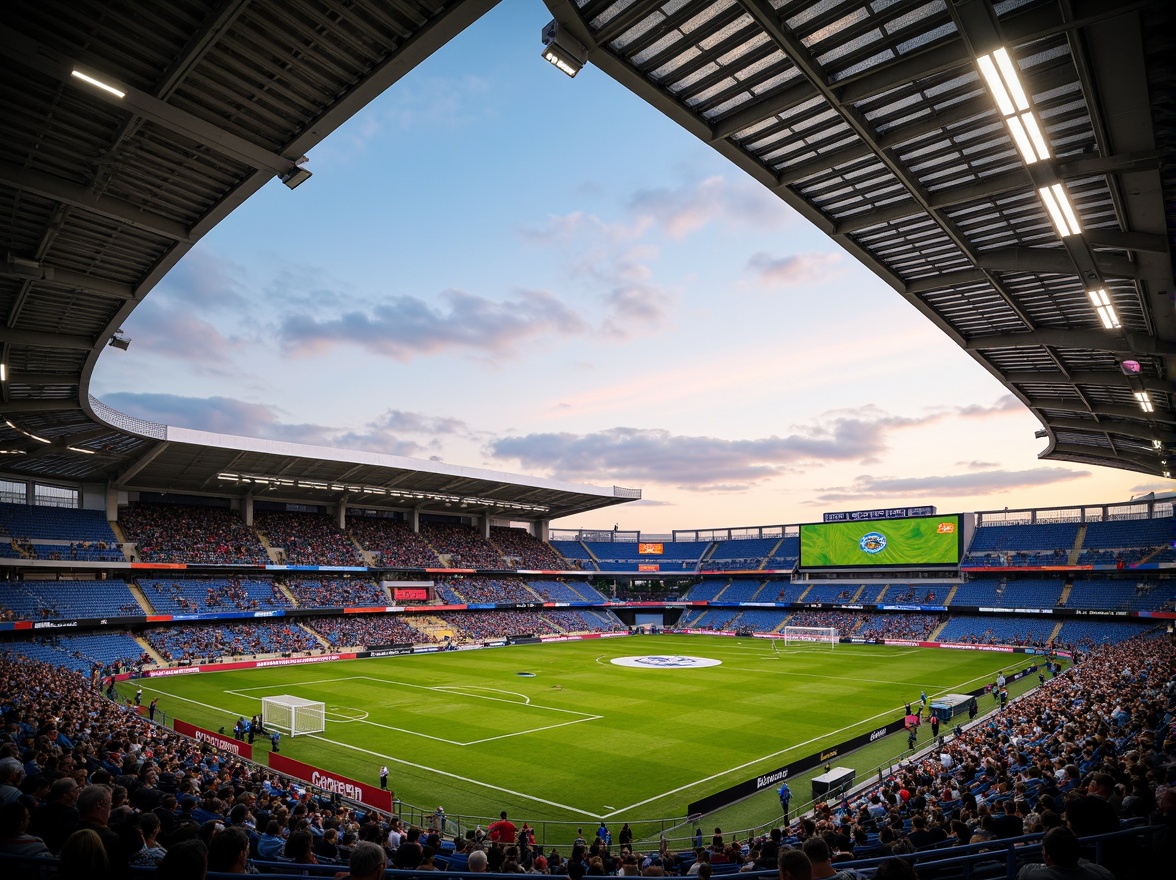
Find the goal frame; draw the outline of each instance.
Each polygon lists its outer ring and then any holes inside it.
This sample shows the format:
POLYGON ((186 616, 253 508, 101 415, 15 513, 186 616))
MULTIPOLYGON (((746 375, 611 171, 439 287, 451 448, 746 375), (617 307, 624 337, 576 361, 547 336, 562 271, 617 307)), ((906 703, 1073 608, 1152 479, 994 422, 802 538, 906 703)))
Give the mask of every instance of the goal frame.
POLYGON ((309 700, 291 695, 276 695, 262 698, 262 719, 265 726, 274 728, 292 737, 325 732, 325 704, 320 701, 309 700))
POLYGON ((783 631, 785 647, 789 647, 797 642, 802 642, 810 644, 828 642, 830 649, 834 649, 840 637, 839 633, 836 627, 785 626, 783 631))

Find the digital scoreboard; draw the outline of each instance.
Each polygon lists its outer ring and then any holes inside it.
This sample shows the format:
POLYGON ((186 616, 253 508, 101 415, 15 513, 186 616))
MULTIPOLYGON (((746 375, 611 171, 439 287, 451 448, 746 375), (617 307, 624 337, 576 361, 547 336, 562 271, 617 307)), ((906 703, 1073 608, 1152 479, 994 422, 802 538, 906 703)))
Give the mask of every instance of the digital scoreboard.
POLYGON ((962 517, 958 514, 949 514, 860 522, 830 522, 800 525, 800 565, 801 569, 905 567, 958 565, 963 549, 962 517))

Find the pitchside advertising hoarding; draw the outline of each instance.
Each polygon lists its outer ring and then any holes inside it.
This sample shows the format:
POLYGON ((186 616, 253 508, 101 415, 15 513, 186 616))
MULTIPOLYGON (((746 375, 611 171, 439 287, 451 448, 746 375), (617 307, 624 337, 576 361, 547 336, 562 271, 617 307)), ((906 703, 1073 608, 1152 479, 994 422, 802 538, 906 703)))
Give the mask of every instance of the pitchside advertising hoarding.
POLYGON ((961 515, 951 514, 868 522, 840 522, 805 524, 800 526, 800 565, 801 569, 906 567, 928 565, 958 565, 962 552, 963 537, 961 515))
POLYGON ((326 771, 274 752, 269 752, 269 767, 277 772, 306 782, 313 787, 348 800, 354 801, 386 813, 392 813, 393 799, 391 791, 381 790, 377 783, 368 784, 337 774, 326 771))
POLYGON ((221 751, 227 752, 237 757, 249 760, 253 759, 253 747, 249 744, 210 730, 196 726, 177 718, 173 720, 173 727, 176 732, 208 744, 221 751))

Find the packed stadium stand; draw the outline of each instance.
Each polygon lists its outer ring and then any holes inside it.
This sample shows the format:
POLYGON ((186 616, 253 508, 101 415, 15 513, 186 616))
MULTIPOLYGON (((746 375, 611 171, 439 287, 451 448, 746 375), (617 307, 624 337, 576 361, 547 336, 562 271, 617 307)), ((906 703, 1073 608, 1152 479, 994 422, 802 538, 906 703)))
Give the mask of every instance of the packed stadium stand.
POLYGON ((405 522, 382 517, 349 516, 347 520, 348 531, 360 546, 375 555, 380 566, 392 568, 433 568, 441 566, 441 562, 436 552, 423 535, 413 531, 405 522))
POLYGON ((396 616, 363 615, 357 616, 317 618, 309 625, 318 633, 325 637, 335 649, 346 647, 418 644, 427 644, 435 641, 432 636, 414 627, 409 620, 396 616))
POLYGON ((170 662, 202 660, 209 663, 224 658, 313 651, 322 647, 313 635, 294 624, 282 623, 253 622, 233 625, 167 626, 146 631, 145 638, 153 649, 170 662))
POLYGON ((149 562, 224 564, 266 564, 271 561, 255 531, 244 523, 235 512, 220 507, 155 504, 138 504, 119 510, 119 523, 128 541, 135 546, 138 559, 149 562))
POLYGON ((490 530, 490 540, 501 552, 501 557, 508 568, 521 569, 554 570, 567 570, 567 563, 550 545, 540 541, 523 529, 492 526, 490 530))
POLYGON ((359 566, 365 562, 354 541, 324 514, 295 512, 259 511, 255 516, 255 525, 258 531, 266 536, 270 547, 281 549, 286 564, 307 565, 359 566))
POLYGON ((299 607, 348 607, 385 606, 389 604, 389 598, 386 590, 379 583, 368 579, 356 578, 354 579, 299 579, 286 581, 285 585, 290 591, 299 607))

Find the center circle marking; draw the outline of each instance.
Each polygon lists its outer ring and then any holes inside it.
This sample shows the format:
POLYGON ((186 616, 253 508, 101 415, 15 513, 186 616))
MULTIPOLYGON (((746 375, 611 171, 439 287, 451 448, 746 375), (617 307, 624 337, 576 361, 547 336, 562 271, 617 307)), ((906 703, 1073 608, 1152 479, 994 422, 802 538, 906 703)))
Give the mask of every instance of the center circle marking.
POLYGON ((700 668, 721 665, 722 661, 717 659, 701 657, 678 655, 642 655, 612 658, 610 662, 615 665, 632 668, 656 668, 667 669, 700 668))

